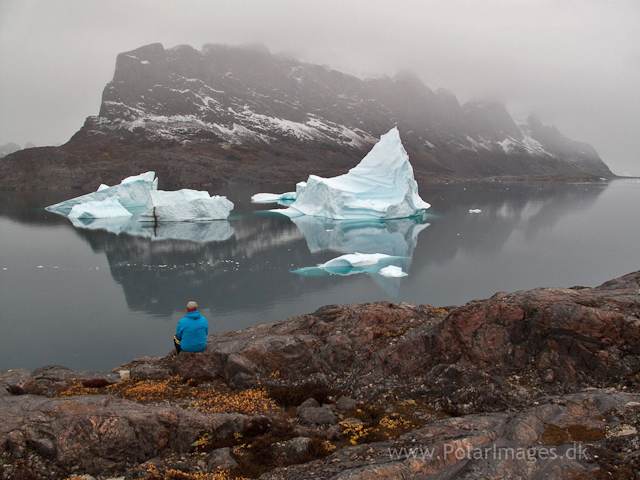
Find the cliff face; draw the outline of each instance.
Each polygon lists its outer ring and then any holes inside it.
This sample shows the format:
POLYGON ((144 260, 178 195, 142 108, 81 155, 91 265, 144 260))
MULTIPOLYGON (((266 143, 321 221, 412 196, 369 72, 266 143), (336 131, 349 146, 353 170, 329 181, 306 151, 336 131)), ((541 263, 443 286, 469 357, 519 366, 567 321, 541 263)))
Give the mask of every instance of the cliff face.
POLYGON ((418 179, 501 176, 572 176, 613 177, 592 146, 572 141, 533 117, 524 125, 517 125, 502 104, 473 102, 460 105, 454 95, 443 89, 434 92, 411 74, 364 80, 331 69, 271 54, 264 48, 205 45, 200 52, 184 44, 170 49, 154 44, 118 55, 113 80, 105 88, 99 115, 89 118, 69 143, 58 149, 32 149, 4 160, 0 187, 34 186, 33 176, 24 176, 29 171, 50 186, 78 186, 117 181, 129 174, 151 169, 181 177, 182 184, 197 185, 270 179, 296 181, 311 173, 330 175, 342 173, 356 164, 381 135, 397 124, 418 179), (35 170, 48 169, 48 175, 41 175, 35 170))

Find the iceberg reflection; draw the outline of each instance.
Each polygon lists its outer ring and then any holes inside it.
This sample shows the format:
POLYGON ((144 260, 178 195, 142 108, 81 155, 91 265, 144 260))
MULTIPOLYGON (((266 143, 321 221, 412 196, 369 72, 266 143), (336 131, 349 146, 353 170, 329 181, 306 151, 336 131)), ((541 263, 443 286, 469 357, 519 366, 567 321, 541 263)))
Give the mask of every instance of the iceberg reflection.
POLYGON ((102 218, 93 219, 89 218, 70 218, 73 225, 78 228, 94 230, 103 230, 117 234, 126 233, 130 235, 144 237, 154 240, 172 239, 177 240, 186 240, 198 243, 206 243, 226 240, 234 236, 234 229, 227 220, 221 220, 202 222, 178 222, 160 223, 156 225, 149 223, 139 222, 139 214, 130 217, 102 218))
POLYGON ((418 234, 430 225, 426 221, 426 215, 416 216, 416 217, 388 220, 335 220, 321 217, 303 216, 291 218, 306 239, 309 249, 313 253, 329 250, 345 253, 353 253, 358 252, 368 254, 381 253, 393 256, 411 257, 417 243, 418 234))
POLYGON ((342 275, 351 275, 359 273, 369 273, 380 286, 391 295, 397 296, 401 277, 385 277, 378 274, 383 266, 394 265, 401 268, 403 272, 408 272, 412 256, 417 243, 419 233, 430 225, 426 221, 426 214, 414 217, 388 220, 335 220, 321 217, 301 216, 291 218, 306 239, 309 250, 313 253, 329 250, 349 254, 382 254, 389 256, 389 260, 377 265, 373 268, 344 268, 338 271, 317 266, 298 269, 294 273, 310 276, 333 274, 342 275))

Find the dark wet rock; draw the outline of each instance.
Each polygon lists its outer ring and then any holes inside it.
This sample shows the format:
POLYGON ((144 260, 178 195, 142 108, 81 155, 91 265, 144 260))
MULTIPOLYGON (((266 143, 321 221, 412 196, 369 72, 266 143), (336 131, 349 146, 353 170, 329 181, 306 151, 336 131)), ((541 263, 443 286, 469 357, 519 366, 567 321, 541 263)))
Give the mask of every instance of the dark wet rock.
POLYGON ((141 357, 128 364, 124 365, 123 368, 128 369, 132 378, 137 378, 141 380, 160 380, 168 378, 173 375, 173 372, 171 364, 167 359, 160 357, 141 357))
POLYGON ((223 366, 224 374, 229 384, 233 388, 241 388, 245 389, 257 386, 257 382, 255 375, 257 368, 256 364, 250 360, 239 355, 232 354, 228 356, 226 361, 223 366))
POLYGON ((303 402, 297 407, 297 411, 300 411, 301 409, 310 408, 317 408, 321 406, 318 402, 318 401, 313 398, 309 398, 303 402))
POLYGON ((311 438, 307 437, 297 437, 283 442, 277 442, 272 445, 273 452, 286 463, 293 461, 298 457, 301 457, 307 454, 309 445, 311 438))
POLYGON ((337 409, 344 412, 352 409, 356 407, 357 403, 354 399, 347 397, 342 396, 344 397, 341 397, 337 400, 336 405, 337 409))
POLYGON ((225 448, 214 449, 209 455, 208 460, 208 464, 211 469, 215 471, 217 469, 225 470, 229 470, 238 467, 238 464, 235 460, 231 455, 230 447, 223 447, 225 448))
POLYGON ((331 410, 321 407, 307 407, 298 410, 297 416, 301 424, 306 425, 333 425, 338 423, 338 418, 331 410))

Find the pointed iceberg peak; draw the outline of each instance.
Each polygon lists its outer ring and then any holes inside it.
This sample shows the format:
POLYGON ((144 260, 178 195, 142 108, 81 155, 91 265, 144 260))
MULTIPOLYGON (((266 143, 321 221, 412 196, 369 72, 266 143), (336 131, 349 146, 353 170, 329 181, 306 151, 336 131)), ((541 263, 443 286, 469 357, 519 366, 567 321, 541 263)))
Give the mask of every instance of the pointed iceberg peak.
POLYGON ((311 174, 306 184, 300 182, 294 196, 295 200, 287 209, 275 211, 292 217, 306 215, 336 219, 387 219, 411 217, 422 213, 431 206, 422 200, 418 193, 418 187, 408 155, 402 144, 398 130, 396 126, 387 133, 381 136, 380 140, 362 160, 359 164, 343 175, 330 178, 322 178, 311 174))

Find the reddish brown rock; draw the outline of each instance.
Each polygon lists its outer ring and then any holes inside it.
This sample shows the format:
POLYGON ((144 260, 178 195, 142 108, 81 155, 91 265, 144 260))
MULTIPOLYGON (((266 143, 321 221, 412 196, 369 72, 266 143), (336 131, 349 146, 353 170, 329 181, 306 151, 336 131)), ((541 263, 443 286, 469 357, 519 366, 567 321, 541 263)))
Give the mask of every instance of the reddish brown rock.
POLYGON ((30 449, 57 465, 64 467, 78 466, 82 471, 94 474, 123 469, 127 465, 143 462, 167 451, 185 452, 191 450, 191 444, 205 432, 210 432, 212 439, 222 440, 255 428, 256 422, 266 422, 265 418, 238 414, 201 413, 170 405, 163 406, 145 405, 109 396, 99 395, 64 398, 48 398, 40 396, 24 395, 18 396, 0 397, 0 447, 11 452, 16 457, 23 456, 26 449, 30 449))
MULTIPOLYGON (((416 399, 449 419, 431 419, 427 425, 394 441, 342 448, 324 461, 267 473, 263 478, 328 478, 336 479, 401 478, 556 478, 566 469, 574 469, 578 476, 598 468, 612 473, 617 465, 634 472, 640 450, 638 414, 640 383, 640 271, 596 287, 550 288, 500 294, 456 308, 438 309, 425 305, 392 304, 387 302, 323 307, 314 313, 238 331, 211 335, 204 352, 140 358, 122 367, 138 378, 163 379, 176 375, 200 380, 221 379, 240 389, 259 384, 301 394, 300 403, 318 388, 334 400, 346 395, 359 405, 375 404, 383 407, 395 399, 416 399), (495 446, 528 449, 543 446, 562 447, 562 456, 580 438, 603 453, 586 461, 548 459, 533 463, 526 459, 458 459, 390 458, 389 448, 407 448, 425 444, 442 453, 446 445, 475 449, 495 446)), ((71 380, 118 382, 118 373, 75 372, 54 366, 41 369, 0 372, 0 419, 0 453, 6 458, 39 458, 65 473, 75 464, 88 473, 122 468, 126 464, 138 464, 157 456, 187 450, 205 430, 221 440, 268 423, 267 418, 201 413, 172 406, 142 405, 111 397, 91 396, 57 399, 44 397, 71 380)), ((310 400, 312 414, 323 414, 332 421, 305 419, 312 426, 295 425, 296 436, 341 439, 338 431, 320 431, 317 423, 333 423, 338 409, 322 407, 310 400)))

